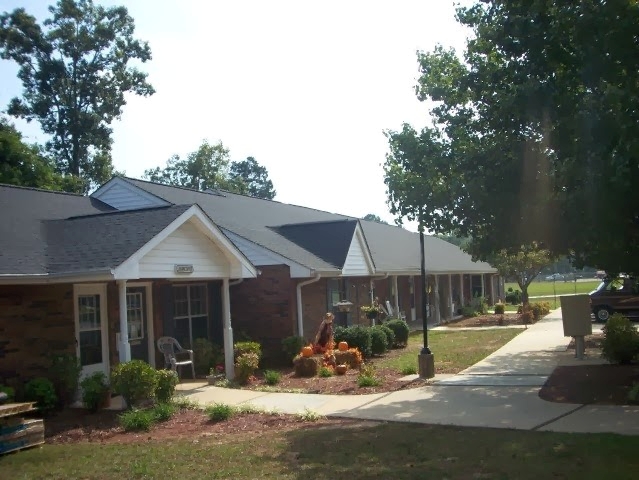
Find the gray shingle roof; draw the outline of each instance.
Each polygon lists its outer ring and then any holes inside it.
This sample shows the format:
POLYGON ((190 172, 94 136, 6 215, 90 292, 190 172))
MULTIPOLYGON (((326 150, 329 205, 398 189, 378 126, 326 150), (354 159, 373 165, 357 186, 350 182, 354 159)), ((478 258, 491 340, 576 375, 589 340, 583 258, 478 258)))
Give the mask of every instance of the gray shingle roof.
POLYGON ((113 211, 111 207, 93 198, 78 195, 5 185, 0 185, 0 274, 42 274, 47 273, 47 263, 45 233, 43 226, 43 220, 61 219, 76 215, 89 215, 102 212, 113 211))
POLYGON ((357 223, 357 220, 340 220, 282 225, 282 226, 272 228, 286 239, 304 248, 318 257, 337 268, 342 268, 346 259, 357 223))
POLYGON ((52 274, 90 271, 116 268, 159 233, 174 220, 188 209, 190 205, 177 206, 109 213, 45 222, 47 246, 48 272, 52 274))
MULTIPOLYGON (((337 222, 356 219, 352 217, 274 201, 261 199, 225 192, 215 195, 188 189, 163 185, 135 179, 124 178, 129 182, 173 204, 197 203, 218 225, 298 263, 319 271, 334 270, 341 256, 323 253, 317 237, 314 241, 308 226, 293 227, 294 224, 310 224, 316 222, 337 222), (301 238, 292 238, 293 231, 301 232, 301 238), (285 231, 275 228, 283 225, 287 226, 285 231)), ((398 227, 360 220, 377 271, 419 272, 420 262, 418 234, 398 227)), ((495 272, 491 266, 483 262, 473 262, 470 256, 455 246, 435 237, 425 236, 426 269, 430 272, 495 272)), ((343 239, 335 248, 341 251, 344 247, 343 239)), ((345 249, 350 246, 351 235, 345 249)))
POLYGON ((115 268, 191 206, 176 206, 145 210, 119 212, 94 198, 78 195, 4 185, 0 185, 0 275, 37 275, 86 272, 115 268))

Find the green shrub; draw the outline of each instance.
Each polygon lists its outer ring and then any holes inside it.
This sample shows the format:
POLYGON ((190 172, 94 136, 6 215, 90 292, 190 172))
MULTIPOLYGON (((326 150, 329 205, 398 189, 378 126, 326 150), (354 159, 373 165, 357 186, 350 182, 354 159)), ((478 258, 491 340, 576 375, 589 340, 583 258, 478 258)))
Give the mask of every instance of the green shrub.
POLYGON ((119 423, 125 431, 148 431, 154 423, 155 419, 153 411, 147 410, 133 409, 126 411, 119 415, 119 423))
POLYGON ((171 370, 156 370, 157 384, 155 392, 155 398, 158 403, 167 403, 171 401, 178 383, 179 383, 179 379, 177 373, 171 370))
POLYGON ((631 388, 628 393, 627 398, 629 402, 634 404, 639 403, 639 382, 634 382, 632 387, 631 388))
POLYGON ((371 337, 371 351, 373 355, 381 355, 385 353, 388 349, 388 338, 385 332, 378 327, 370 327, 371 337))
POLYGON ((483 315, 487 314, 488 310, 488 302, 486 298, 482 296, 477 296, 471 301, 472 306, 477 313, 481 315, 483 315))
POLYGON ((281 378, 281 374, 279 372, 272 370, 268 370, 264 372, 264 376, 265 382, 269 385, 275 385, 279 382, 281 378))
POLYGON ((75 354, 62 353, 64 354, 54 354, 49 357, 51 362, 49 369, 49 377, 53 383, 60 406, 66 406, 73 403, 78 387, 82 368, 80 363, 75 354))
POLYGON ((234 358, 236 363, 238 358, 242 355, 248 353, 252 353, 256 355, 258 359, 258 363, 262 356, 262 352, 261 345, 257 342, 248 341, 244 342, 236 342, 234 345, 234 358))
POLYGON ((477 313, 474 307, 470 306, 464 306, 461 310, 461 314, 465 317, 469 318, 476 317, 477 313))
POLYGON ((394 331, 385 324, 381 324, 376 327, 380 329, 386 334, 388 342, 388 349, 392 348, 395 343, 396 340, 394 331))
POLYGON ((103 404, 108 394, 109 396, 109 388, 106 375, 102 372, 96 372, 86 377, 79 383, 82 391, 82 399, 85 406, 90 412, 96 412, 103 404))
POLYGON ((113 369, 111 373, 111 386, 114 392, 122 396, 127 404, 127 408, 131 408, 143 402, 154 398, 157 386, 158 378, 156 371, 146 362, 139 360, 131 360, 133 361, 118 364, 113 369))
POLYGON ((302 348, 305 344, 304 338, 297 336, 290 336, 282 340, 282 347, 285 354, 288 359, 292 360, 295 356, 299 354, 302 348))
POLYGON ((216 422, 228 420, 235 412, 235 410, 232 406, 220 403, 216 403, 211 405, 206 406, 205 411, 210 420, 216 422))
POLYGON ((334 339, 336 344, 342 341, 346 341, 350 348, 357 348, 364 357, 370 357, 372 354, 372 341, 371 328, 357 325, 358 326, 342 327, 336 327, 334 330, 334 339))
POLYGON ((173 416, 177 409, 175 405, 171 403, 160 403, 156 405, 151 409, 154 421, 159 422, 167 421, 173 416))
POLYGON ((236 360, 235 367, 236 380, 240 385, 246 384, 251 376, 252 376, 259 365, 259 356, 253 352, 247 352, 239 355, 236 360))
POLYGON ((536 302, 534 303, 530 303, 529 306, 532 311, 533 316, 536 321, 543 316, 547 315, 550 311, 550 302, 536 302))
POLYGON ((395 340, 392 348, 399 348, 407 346, 410 329, 406 321, 395 319, 384 323, 384 325, 392 330, 395 336, 395 340))
POLYGON ((193 350, 194 360, 194 367, 197 374, 204 375, 208 374, 211 368, 221 363, 224 363, 223 349, 205 338, 199 338, 194 340, 193 350))
POLYGON ((505 312, 505 304, 503 303, 496 303, 494 307, 494 313, 503 315, 505 312))
POLYGON ((0 385, 0 393, 4 393, 8 395, 7 401, 10 402, 14 401, 15 397, 15 391, 16 390, 11 387, 3 385, 0 385))
POLYGON ((48 415, 55 407, 57 403, 57 397, 53 383, 49 379, 40 377, 30 380, 25 387, 25 399, 28 401, 36 402, 36 406, 43 416, 48 415))
POLYGON ((514 305, 520 304, 522 300, 521 294, 522 293, 518 290, 513 291, 511 287, 505 297, 505 302, 514 305))
POLYGON ((323 366, 319 369, 318 376, 324 378, 332 377, 334 373, 334 370, 329 367, 323 366))
POLYGON ((604 338, 602 344, 602 356, 612 363, 627 364, 631 362, 639 353, 639 334, 637 330, 627 318, 621 314, 617 313, 611 316, 602 330, 604 334, 604 338))
POLYGON ((417 367, 414 365, 403 365, 401 369, 401 373, 404 375, 413 375, 417 373, 417 367))

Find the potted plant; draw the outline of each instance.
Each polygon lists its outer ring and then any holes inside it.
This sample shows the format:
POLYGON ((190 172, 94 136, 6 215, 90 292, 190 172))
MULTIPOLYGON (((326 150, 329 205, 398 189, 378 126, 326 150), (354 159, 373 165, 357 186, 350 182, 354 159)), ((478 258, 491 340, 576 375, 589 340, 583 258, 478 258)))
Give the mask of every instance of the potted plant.
POLYGON ((365 305, 361 306, 361 311, 365 314, 367 318, 372 319, 376 319, 381 312, 381 308, 378 304, 374 303, 370 305, 365 305))
POLYGON ((106 375, 102 372, 96 372, 86 377, 79 383, 82 391, 82 399, 84 404, 88 410, 95 413, 98 409, 108 407, 110 403, 110 398, 111 394, 106 375))

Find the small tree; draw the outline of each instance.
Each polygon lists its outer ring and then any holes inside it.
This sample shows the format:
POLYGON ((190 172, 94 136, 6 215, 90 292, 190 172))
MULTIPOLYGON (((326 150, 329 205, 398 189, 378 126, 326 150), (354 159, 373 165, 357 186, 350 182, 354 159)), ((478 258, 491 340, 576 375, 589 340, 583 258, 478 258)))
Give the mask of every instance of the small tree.
POLYGON ((501 275, 515 278, 522 292, 522 302, 525 306, 529 302, 527 289, 531 282, 541 271, 545 267, 552 263, 555 259, 549 250, 542 248, 536 243, 531 244, 522 246, 518 251, 511 252, 504 249, 494 254, 489 258, 489 262, 498 270, 501 275))

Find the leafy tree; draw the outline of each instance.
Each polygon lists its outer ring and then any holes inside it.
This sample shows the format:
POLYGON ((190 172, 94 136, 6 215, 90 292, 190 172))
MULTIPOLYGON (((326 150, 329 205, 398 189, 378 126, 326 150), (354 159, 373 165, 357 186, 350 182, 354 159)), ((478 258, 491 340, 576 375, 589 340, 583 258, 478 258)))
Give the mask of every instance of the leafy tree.
POLYGON ((168 160, 164 169, 158 167, 146 170, 144 176, 152 181, 177 186, 181 186, 197 190, 220 189, 233 190, 234 186, 230 179, 229 164, 229 150, 220 142, 212 145, 205 140, 197 150, 188 154, 185 159, 176 154, 168 160))
POLYGON ((55 170, 54 164, 41 153, 38 145, 29 145, 24 142, 20 133, 6 119, 0 118, 0 183, 53 190, 76 191, 81 183, 77 177, 60 175, 55 170))
POLYGON ((230 177, 237 189, 237 193, 244 193, 254 197, 272 200, 276 194, 272 182, 269 178, 267 169, 256 161, 254 157, 247 157, 247 159, 242 161, 237 162, 233 161, 230 166, 230 177), (246 186, 245 191, 238 191, 243 190, 242 186, 246 186))
POLYGON ((388 224, 389 223, 383 220, 377 215, 370 213, 361 218, 364 220, 371 221, 378 223, 384 224, 388 224))
POLYGON ((261 198, 272 199, 275 195, 272 182, 268 178, 268 173, 265 167, 259 165, 253 157, 248 157, 246 161, 236 162, 231 162, 229 158, 229 150, 220 142, 212 145, 205 140, 197 150, 188 154, 185 159, 176 154, 168 160, 164 168, 158 167, 146 170, 144 174, 145 178, 155 182, 185 187, 197 190, 218 189, 241 194, 246 194, 261 198))
POLYGON ((51 135, 46 147, 61 173, 83 178, 85 192, 93 184, 107 180, 112 173, 110 124, 121 115, 126 92, 149 97, 155 90, 146 80, 147 75, 129 64, 136 60, 143 62, 152 59, 149 45, 133 38, 134 22, 124 7, 105 7, 93 5, 92 0, 59 0, 55 6, 49 7, 51 17, 44 21, 42 26, 22 8, 0 15, 0 55, 3 59, 15 61, 19 66, 19 77, 23 85, 22 97, 12 99, 8 108, 8 114, 31 121, 37 120, 46 134, 51 135))
POLYGON ((457 21, 473 30, 462 55, 439 46, 431 52, 417 53, 421 73, 416 90, 419 100, 434 102, 431 111, 433 126, 419 133, 408 126, 388 136, 391 152, 385 166, 390 202, 396 214, 418 217, 430 231, 472 237, 470 252, 485 260, 495 251, 516 251, 522 246, 537 241, 556 254, 569 254, 578 268, 586 264, 612 271, 639 272, 639 197, 634 193, 639 180, 639 50, 636 39, 639 22, 639 2, 633 1, 602 2, 598 0, 559 2, 513 0, 508 2, 482 1, 457 10, 457 21))
POLYGON ((522 246, 516 250, 510 251, 503 249, 492 255, 489 259, 490 263, 499 271, 500 275, 507 277, 515 278, 522 292, 522 303, 527 304, 529 300, 527 288, 533 280, 542 270, 553 262, 555 258, 550 251, 541 247, 536 242, 530 244, 522 246))
POLYGON ((469 238, 458 237, 450 235, 436 234, 435 237, 457 246, 463 250, 467 250, 470 240, 469 238))

